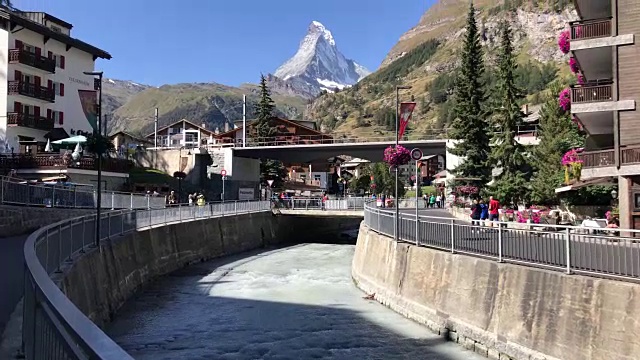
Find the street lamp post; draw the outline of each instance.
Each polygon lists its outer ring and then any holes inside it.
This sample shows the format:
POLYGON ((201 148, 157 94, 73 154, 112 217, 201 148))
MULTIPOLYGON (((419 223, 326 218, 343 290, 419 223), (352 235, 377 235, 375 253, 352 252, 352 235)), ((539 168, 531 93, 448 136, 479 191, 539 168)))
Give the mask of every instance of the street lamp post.
MULTIPOLYGON (((399 239, 399 201, 398 197, 399 175, 399 171, 398 167, 395 167, 395 190, 394 194, 395 200, 395 217, 394 236, 394 240, 397 242, 399 239)), ((410 86, 396 86, 396 100, 395 123, 395 128, 396 136, 395 145, 397 149, 399 142, 399 90, 407 90, 413 88, 410 86)))
MULTIPOLYGON (((94 128, 94 136, 98 146, 97 162, 97 173, 98 181, 96 214, 95 237, 95 246, 99 248, 100 242, 101 202, 102 161, 101 157, 103 152, 102 145, 102 140, 100 137, 101 133, 102 107, 102 85, 103 71, 98 72, 94 71, 92 72, 83 72, 85 75, 94 76, 94 89, 95 87, 95 77, 98 76, 99 86, 99 93, 97 115, 97 128, 94 128)), ((105 137, 106 135, 106 125, 105 127, 105 137)))

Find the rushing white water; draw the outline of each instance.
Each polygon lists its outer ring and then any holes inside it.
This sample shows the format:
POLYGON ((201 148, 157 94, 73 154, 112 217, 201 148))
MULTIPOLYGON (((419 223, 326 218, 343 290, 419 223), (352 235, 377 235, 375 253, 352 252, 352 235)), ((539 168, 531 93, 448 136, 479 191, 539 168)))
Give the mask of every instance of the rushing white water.
POLYGON ((354 249, 351 245, 305 244, 292 247, 259 253, 249 256, 223 259, 190 267, 158 281, 127 303, 107 332, 136 359, 350 359, 437 359, 442 360, 477 359, 481 357, 454 344, 442 340, 427 329, 401 316, 374 301, 364 299, 366 295, 355 287, 349 275, 354 249))

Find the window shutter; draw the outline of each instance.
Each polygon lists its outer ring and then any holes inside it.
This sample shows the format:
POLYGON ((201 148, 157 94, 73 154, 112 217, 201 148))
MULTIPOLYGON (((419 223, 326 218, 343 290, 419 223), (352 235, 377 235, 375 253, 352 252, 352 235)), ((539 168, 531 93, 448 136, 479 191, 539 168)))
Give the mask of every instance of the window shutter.
POLYGON ((18 81, 22 81, 22 73, 20 71, 16 70, 15 71, 15 80, 18 81))
POLYGON ((22 105, 21 103, 16 101, 15 103, 14 101, 14 112, 18 113, 22 113, 22 105))
POLYGON ((59 112, 59 125, 63 125, 64 121, 64 115, 63 117, 64 113, 63 112, 59 112))
POLYGON ((34 109, 34 114, 36 118, 39 118, 40 116, 40 108, 39 106, 35 106, 34 109))
POLYGON ((62 83, 59 84, 60 90, 60 96, 64 96, 64 84, 62 83))
POLYGON ((53 89, 53 82, 52 80, 48 80, 47 84, 47 88, 51 90, 53 89))
POLYGON ((48 57, 49 59, 53 59, 53 53, 50 51, 48 51, 48 57))
POLYGON ((34 76, 35 82, 36 87, 37 87, 41 86, 41 77, 37 76, 34 76))
POLYGON ((52 111, 51 109, 47 109, 47 119, 52 119, 52 111))
POLYGON ((15 46, 17 49, 21 49, 23 48, 23 44, 22 41, 16 39, 15 42, 15 46))
POLYGON ((62 56, 61 54, 60 59, 61 57, 60 62, 60 68, 65 69, 65 56, 62 56))
POLYGON ((35 51, 36 56, 41 56, 42 53, 42 49, 38 47, 37 48, 36 46, 35 51))

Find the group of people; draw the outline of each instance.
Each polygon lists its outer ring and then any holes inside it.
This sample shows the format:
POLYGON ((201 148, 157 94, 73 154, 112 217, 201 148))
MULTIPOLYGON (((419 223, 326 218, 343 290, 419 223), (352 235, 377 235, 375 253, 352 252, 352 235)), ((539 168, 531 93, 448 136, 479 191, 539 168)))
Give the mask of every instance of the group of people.
POLYGON ((499 214, 500 204, 498 200, 491 196, 488 202, 481 198, 474 200, 471 206, 471 217, 473 225, 480 225, 487 220, 492 222, 495 221, 499 221, 499 214))
MULTIPOLYGON (((203 192, 197 193, 192 193, 188 194, 188 205, 191 206, 197 205, 198 206, 203 206, 207 203, 203 192)), ((167 202, 167 206, 177 206, 179 203, 179 199, 174 190, 172 190, 167 197, 166 204, 167 202)))
POLYGON ((444 208, 444 197, 440 194, 435 195, 432 193, 428 195, 427 194, 423 194, 423 200, 426 208, 444 208))

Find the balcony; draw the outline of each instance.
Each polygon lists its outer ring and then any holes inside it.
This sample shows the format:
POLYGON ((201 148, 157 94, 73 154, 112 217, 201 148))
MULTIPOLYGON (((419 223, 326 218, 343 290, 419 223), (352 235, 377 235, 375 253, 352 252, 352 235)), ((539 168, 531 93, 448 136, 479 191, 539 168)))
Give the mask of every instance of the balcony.
POLYGON ((581 85, 574 85, 571 89, 571 103, 574 104, 588 103, 609 101, 613 101, 612 92, 613 82, 609 80, 604 80, 606 81, 593 82, 581 85))
POLYGON ((11 95, 17 95, 17 94, 41 100, 51 102, 55 102, 55 95, 54 90, 34 84, 21 81, 8 81, 8 94, 11 95))
POLYGON ((579 21, 575 21, 570 23, 571 31, 571 40, 573 41, 599 38, 608 37, 612 36, 611 26, 612 18, 605 18, 607 19, 602 19, 579 21))
POLYGON ((636 145, 632 146, 626 146, 621 148, 621 162, 623 165, 632 164, 640 164, 640 145, 636 145))
POLYGON ((14 64, 18 63, 22 64, 42 70, 51 73, 55 73, 56 64, 54 60, 22 49, 9 49, 9 63, 14 64))
POLYGON ((583 160, 583 168, 606 167, 615 165, 615 152, 612 148, 607 150, 589 151, 578 154, 578 159, 583 160))
MULTIPOLYGON (((97 165, 95 157, 91 156, 82 157, 79 161, 75 162, 59 153, 54 154, 46 154, 28 155, 24 154, 4 155, 0 155, 0 169, 32 169, 36 168, 61 169, 71 168, 87 170, 97 170, 97 165)), ((132 162, 128 160, 109 158, 102 159, 102 170, 107 171, 123 173, 128 173, 133 166, 132 162)))
POLYGON ((16 126, 32 128, 42 130, 52 130, 54 127, 54 120, 44 117, 21 113, 11 112, 7 114, 7 126, 16 126))

